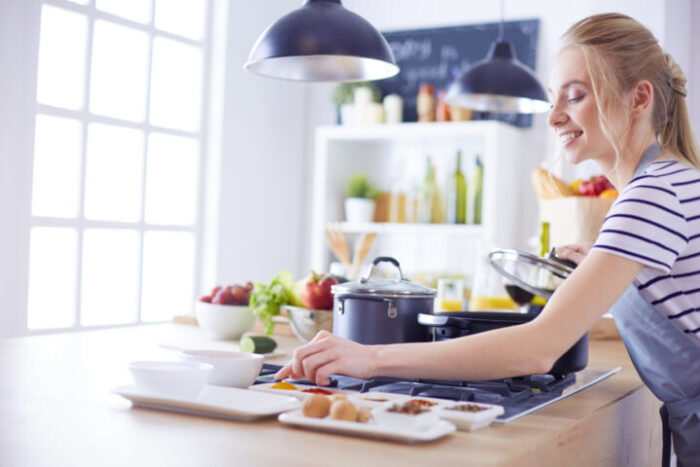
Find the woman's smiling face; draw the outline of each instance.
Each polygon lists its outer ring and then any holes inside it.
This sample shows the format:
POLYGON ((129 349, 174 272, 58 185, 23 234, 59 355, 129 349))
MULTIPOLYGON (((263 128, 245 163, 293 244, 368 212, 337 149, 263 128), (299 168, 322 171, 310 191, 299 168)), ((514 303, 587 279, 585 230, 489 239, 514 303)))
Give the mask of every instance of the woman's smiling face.
POLYGON ((558 57, 551 76, 549 91, 551 101, 553 106, 548 118, 548 123, 555 131, 568 161, 574 165, 588 159, 603 160, 614 158, 614 149, 602 131, 598 118, 598 110, 583 54, 578 48, 570 48, 561 52, 558 57))

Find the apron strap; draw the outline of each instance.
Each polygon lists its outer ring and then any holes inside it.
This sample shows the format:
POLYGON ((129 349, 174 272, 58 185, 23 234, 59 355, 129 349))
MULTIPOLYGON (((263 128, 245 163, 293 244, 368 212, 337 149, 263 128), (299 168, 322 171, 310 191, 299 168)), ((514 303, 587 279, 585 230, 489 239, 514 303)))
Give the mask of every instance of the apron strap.
POLYGON ((660 409, 660 415, 662 423, 662 458, 661 467, 670 467, 671 435, 669 424, 669 417, 668 410, 666 404, 663 404, 660 409))

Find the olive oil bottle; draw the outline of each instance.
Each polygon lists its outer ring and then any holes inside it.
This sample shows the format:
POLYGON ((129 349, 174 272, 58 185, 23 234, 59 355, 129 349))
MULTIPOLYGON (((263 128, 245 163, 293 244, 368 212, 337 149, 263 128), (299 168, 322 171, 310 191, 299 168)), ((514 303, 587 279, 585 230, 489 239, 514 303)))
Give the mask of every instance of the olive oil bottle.
POLYGON ((447 222, 451 224, 465 224, 467 211, 467 187, 465 177, 461 170, 461 150, 456 153, 456 168, 450 180, 447 192, 447 222))

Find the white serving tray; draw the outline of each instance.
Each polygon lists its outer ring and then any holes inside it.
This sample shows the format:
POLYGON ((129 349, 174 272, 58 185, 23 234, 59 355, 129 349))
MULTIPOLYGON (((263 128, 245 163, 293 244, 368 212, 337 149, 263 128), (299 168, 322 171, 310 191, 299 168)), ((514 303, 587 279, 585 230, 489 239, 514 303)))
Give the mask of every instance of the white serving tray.
POLYGON ((240 421, 250 421, 279 414, 286 411, 298 409, 302 404, 298 398, 283 394, 271 394, 244 389, 210 385, 205 386, 197 398, 186 398, 160 395, 142 391, 132 385, 115 388, 115 393, 131 401, 134 407, 141 407, 187 414, 198 415, 240 421))
POLYGON ((393 426, 380 425, 374 419, 367 423, 334 420, 327 417, 323 419, 307 417, 302 414, 300 409, 280 414, 278 420, 284 424, 300 427, 317 431, 321 431, 353 436, 381 439, 407 443, 413 443, 430 441, 438 439, 456 431, 455 425, 444 420, 440 420, 430 427, 424 430, 415 430, 399 429, 393 426))

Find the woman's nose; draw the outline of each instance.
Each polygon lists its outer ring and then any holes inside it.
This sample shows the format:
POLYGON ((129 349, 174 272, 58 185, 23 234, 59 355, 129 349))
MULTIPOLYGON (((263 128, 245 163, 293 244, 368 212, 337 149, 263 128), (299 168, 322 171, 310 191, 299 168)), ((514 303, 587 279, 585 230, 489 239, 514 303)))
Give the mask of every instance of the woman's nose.
POLYGON ((548 123, 552 128, 556 128, 566 122, 567 115, 562 110, 559 104, 555 101, 552 106, 552 107, 548 116, 548 123))

